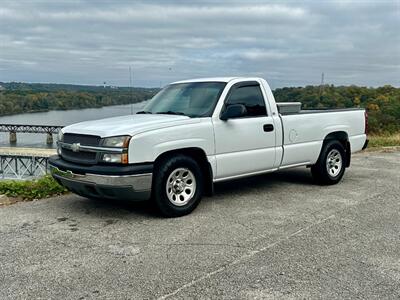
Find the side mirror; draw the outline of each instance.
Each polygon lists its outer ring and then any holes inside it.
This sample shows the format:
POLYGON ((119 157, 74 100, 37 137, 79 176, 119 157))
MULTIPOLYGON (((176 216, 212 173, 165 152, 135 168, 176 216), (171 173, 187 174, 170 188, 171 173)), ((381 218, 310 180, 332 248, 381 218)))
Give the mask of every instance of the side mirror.
POLYGON ((221 120, 225 121, 229 119, 242 117, 247 115, 247 111, 246 107, 242 104, 233 104, 228 106, 227 106, 225 110, 222 113, 220 117, 221 120))

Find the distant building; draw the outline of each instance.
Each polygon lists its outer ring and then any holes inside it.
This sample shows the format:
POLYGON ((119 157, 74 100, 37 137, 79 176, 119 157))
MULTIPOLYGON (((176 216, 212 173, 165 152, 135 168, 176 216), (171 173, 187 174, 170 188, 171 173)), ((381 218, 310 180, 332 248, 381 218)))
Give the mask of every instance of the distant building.
POLYGON ((5 89, 1 84, 0 86, 0 91, 6 90, 5 89))

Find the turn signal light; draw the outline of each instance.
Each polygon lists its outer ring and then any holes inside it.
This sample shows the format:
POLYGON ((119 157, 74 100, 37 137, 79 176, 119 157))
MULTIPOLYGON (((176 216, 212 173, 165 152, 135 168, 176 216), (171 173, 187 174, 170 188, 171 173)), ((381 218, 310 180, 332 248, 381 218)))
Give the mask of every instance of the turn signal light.
POLYGON ((124 164, 128 164, 129 160, 128 162, 128 153, 123 153, 121 156, 121 163, 124 164))

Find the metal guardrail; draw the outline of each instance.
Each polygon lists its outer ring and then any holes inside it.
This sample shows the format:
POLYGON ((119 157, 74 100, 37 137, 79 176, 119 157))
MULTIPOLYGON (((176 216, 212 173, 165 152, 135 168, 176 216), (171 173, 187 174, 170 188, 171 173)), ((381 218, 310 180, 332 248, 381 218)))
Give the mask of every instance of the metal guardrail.
POLYGON ((23 156, 0 155, 0 170, 2 179, 24 179, 41 176, 47 174, 48 170, 48 157, 23 156))
POLYGON ((42 176, 48 173, 48 157, 56 153, 55 149, 44 149, 22 148, 0 148, 0 178, 5 179, 27 179, 42 176))

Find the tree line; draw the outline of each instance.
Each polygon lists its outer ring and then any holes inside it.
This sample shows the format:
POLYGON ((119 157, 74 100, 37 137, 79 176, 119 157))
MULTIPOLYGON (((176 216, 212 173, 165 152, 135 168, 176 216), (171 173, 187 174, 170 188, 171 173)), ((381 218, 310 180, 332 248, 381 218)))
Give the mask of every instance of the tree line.
POLYGON ((151 98, 159 89, 138 88, 130 89, 131 88, 88 86, 49 84, 6 83, 0 83, 3 88, 0 92, 0 115, 7 115, 31 112, 57 110, 92 108, 114 105, 120 105, 140 102, 151 98))
POLYGON ((369 118, 369 132, 379 134, 395 133, 400 131, 400 88, 396 88, 392 86, 388 85, 376 88, 369 87, 349 86, 342 86, 324 85, 322 86, 288 87, 275 89, 274 94, 276 101, 281 102, 297 101, 302 103, 302 109, 318 109, 341 108, 349 108, 358 107, 367 109, 369 118))
MULTIPOLYGON (((12 83, 0 83, 3 88, 0 92, 0 115, 8 115, 28 112, 90 108, 134 103, 150 99, 160 89, 140 88, 112 87, 48 84, 38 84, 12 83)), ((289 87, 274 89, 274 95, 277 102, 297 101, 302 103, 302 109, 350 108, 355 107, 367 108, 369 115, 369 124, 370 132, 379 134, 400 132, 400 89, 387 85, 377 88, 353 86, 342 86, 325 85, 321 86, 289 87)))

